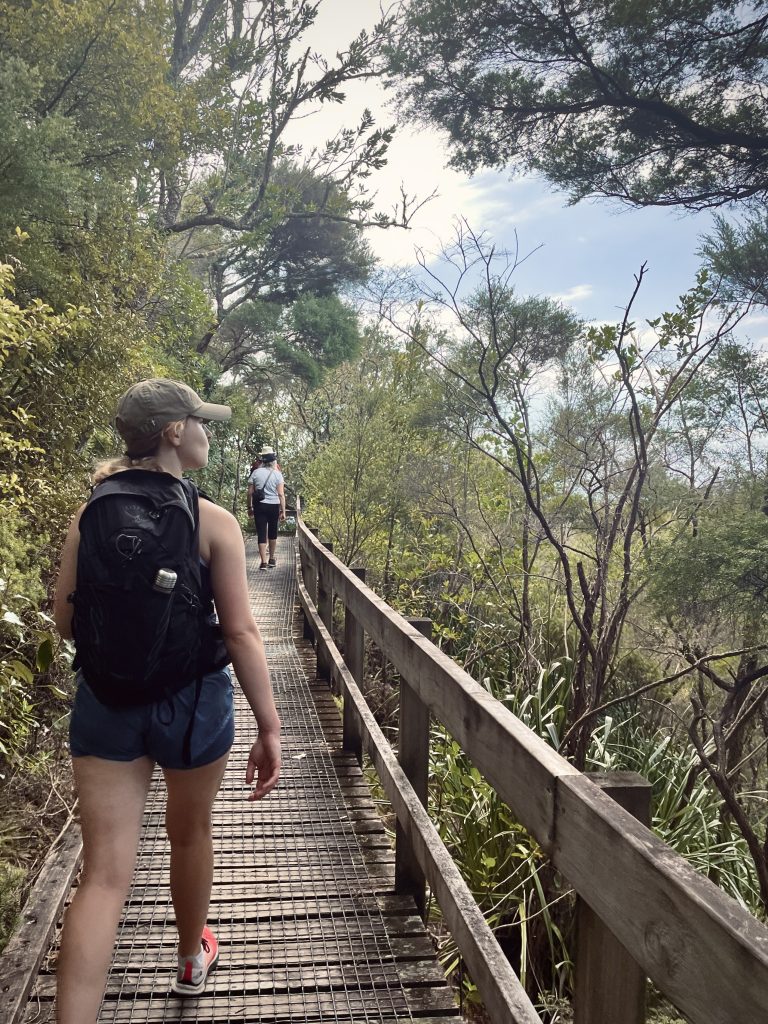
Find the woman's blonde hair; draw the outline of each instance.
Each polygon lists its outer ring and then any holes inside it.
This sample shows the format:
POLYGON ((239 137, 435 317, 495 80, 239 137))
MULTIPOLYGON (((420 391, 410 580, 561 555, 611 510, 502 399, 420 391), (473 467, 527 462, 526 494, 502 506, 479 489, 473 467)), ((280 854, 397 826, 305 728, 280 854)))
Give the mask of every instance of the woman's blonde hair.
POLYGON ((133 457, 126 455, 102 461, 95 466, 91 478, 91 483, 94 487, 108 477, 116 473, 131 469, 139 469, 150 471, 164 472, 164 468, 160 463, 157 456, 157 450, 169 430, 177 426, 185 427, 187 419, 171 421, 163 427, 156 447, 145 455, 138 457, 133 457))

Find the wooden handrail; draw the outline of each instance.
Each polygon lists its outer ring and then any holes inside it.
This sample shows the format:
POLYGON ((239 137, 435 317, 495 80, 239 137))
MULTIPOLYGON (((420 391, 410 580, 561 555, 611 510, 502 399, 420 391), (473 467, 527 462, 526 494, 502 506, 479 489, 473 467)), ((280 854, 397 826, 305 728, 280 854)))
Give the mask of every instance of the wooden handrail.
MULTIPOLYGON (((383 652, 434 717, 446 726, 469 758, 551 858, 554 865, 611 930, 654 983, 695 1024, 758 1023, 768 1017, 768 929, 580 773, 371 590, 296 519, 301 562, 311 584, 322 571, 324 584, 383 652)), ((324 647, 340 686, 355 704, 355 716, 363 725, 378 768, 405 834, 414 838, 415 823, 425 813, 399 768, 395 771, 371 737, 375 721, 358 702, 353 678, 336 663, 331 635, 315 614, 312 626, 317 643, 324 647)), ((419 839, 414 839, 414 848, 438 900, 444 887, 430 872, 435 868, 419 855, 419 839)), ((305 614, 312 615, 316 594, 302 588, 305 614)), ((463 934, 454 935, 485 1000, 481 983, 462 945, 463 934)))

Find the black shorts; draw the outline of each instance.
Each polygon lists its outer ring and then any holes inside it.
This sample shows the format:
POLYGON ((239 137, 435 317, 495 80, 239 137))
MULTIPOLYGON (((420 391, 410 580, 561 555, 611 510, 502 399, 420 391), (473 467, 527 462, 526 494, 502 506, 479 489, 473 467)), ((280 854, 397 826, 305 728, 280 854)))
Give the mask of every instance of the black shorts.
POLYGON ((260 502, 254 504, 254 518, 257 531, 258 541, 261 544, 266 542, 268 538, 273 539, 277 538, 280 509, 280 503, 275 503, 260 502))

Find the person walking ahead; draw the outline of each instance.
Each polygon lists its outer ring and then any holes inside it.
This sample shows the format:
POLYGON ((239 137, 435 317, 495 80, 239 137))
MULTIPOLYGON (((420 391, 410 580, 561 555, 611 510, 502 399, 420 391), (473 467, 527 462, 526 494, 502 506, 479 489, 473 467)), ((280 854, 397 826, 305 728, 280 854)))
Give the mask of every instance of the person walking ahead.
POLYGON ((218 956, 217 940, 206 924, 213 874, 211 809, 223 776, 234 733, 232 680, 226 665, 230 659, 258 725, 258 738, 251 748, 245 772, 251 800, 261 799, 277 784, 280 767, 280 724, 273 698, 263 642, 250 609, 241 532, 233 515, 199 495, 182 474, 207 465, 210 435, 205 422, 230 418, 229 407, 206 403, 186 384, 155 378, 133 386, 121 397, 115 424, 126 444, 126 456, 97 468, 91 500, 76 513, 64 543, 55 598, 55 620, 62 637, 74 638, 79 668, 70 728, 70 744, 83 833, 83 876, 64 922, 57 972, 57 1018, 60 1024, 95 1024, 123 904, 132 877, 146 797, 155 763, 163 769, 167 791, 166 826, 171 846, 170 887, 179 937, 177 970, 169 985, 179 995, 199 995, 218 956))
POLYGON ((285 520, 286 510, 283 475, 276 461, 276 454, 273 448, 267 447, 260 453, 261 465, 251 473, 248 483, 248 501, 254 517, 261 563, 259 569, 264 570, 276 567, 276 547, 279 521, 285 520), (269 557, 267 560, 267 543, 269 548, 269 557))

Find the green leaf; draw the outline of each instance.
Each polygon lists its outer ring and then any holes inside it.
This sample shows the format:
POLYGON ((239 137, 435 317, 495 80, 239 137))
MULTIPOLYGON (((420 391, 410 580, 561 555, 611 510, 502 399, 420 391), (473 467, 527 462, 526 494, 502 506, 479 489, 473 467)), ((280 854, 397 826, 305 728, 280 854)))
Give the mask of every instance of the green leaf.
POLYGON ((31 669, 23 663, 17 660, 13 660, 8 664, 12 672, 25 683, 31 685, 34 680, 34 675, 31 669))
POLYGON ((39 672, 44 672, 49 668, 53 659, 53 644, 50 636, 46 636, 39 645, 36 654, 36 666, 39 672))

